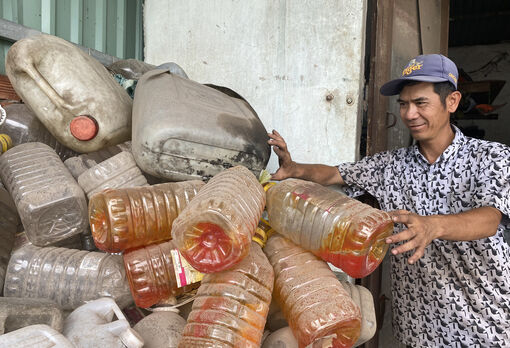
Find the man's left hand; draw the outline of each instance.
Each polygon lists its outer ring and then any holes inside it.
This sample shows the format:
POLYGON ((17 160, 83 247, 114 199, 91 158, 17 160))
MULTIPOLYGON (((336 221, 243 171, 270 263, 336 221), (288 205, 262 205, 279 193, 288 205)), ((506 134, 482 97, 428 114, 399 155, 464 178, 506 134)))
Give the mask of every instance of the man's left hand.
POLYGON ((396 255, 415 249, 414 253, 408 260, 408 264, 413 264, 424 255, 425 248, 431 243, 433 239, 437 238, 441 226, 437 218, 439 216, 421 216, 406 210, 398 210, 389 213, 395 223, 402 223, 408 228, 397 234, 391 236, 386 239, 386 243, 396 243, 402 241, 408 241, 403 244, 392 249, 392 254, 396 255))

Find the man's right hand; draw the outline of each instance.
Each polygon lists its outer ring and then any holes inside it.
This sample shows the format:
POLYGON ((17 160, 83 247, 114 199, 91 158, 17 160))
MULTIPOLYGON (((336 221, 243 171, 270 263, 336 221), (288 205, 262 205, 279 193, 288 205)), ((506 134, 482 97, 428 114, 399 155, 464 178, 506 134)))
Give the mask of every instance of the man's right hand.
POLYGON ((296 163, 292 159, 290 154, 287 148, 287 144, 281 135, 275 130, 273 130, 272 133, 268 133, 269 138, 268 143, 273 149, 277 156, 278 156, 279 168, 276 172, 271 174, 273 180, 283 180, 293 176, 294 172, 296 168, 296 163))

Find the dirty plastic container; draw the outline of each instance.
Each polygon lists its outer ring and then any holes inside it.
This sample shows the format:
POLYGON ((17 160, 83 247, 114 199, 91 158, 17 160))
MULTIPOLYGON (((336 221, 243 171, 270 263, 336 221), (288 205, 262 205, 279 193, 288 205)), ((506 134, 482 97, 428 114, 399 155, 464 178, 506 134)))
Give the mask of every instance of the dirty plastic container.
POLYGON ((274 234, 267 242, 264 251, 273 267, 275 275, 274 296, 281 308, 301 348, 312 344, 325 343, 331 344, 335 347, 351 347, 356 341, 360 335, 361 319, 361 313, 359 308, 353 301, 326 263, 311 253, 294 244, 280 235, 274 234))
POLYGON ((184 182, 160 184, 146 187, 140 187, 113 189, 98 193, 92 197, 89 203, 89 219, 92 233, 96 245, 99 249, 109 252, 120 252, 127 249, 171 239, 172 223, 205 183, 196 180, 184 182))
POLYGON ((149 245, 141 248, 128 250, 123 253, 124 264, 132 295, 136 305, 142 308, 147 308, 162 301, 166 300, 170 297, 180 295, 198 287, 198 283, 202 278, 202 274, 193 269, 180 254, 172 241, 149 245))
POLYGON ((76 348, 94 348, 98 347, 111 348, 138 348, 143 346, 144 342, 140 335, 131 328, 123 313, 113 299, 109 298, 101 298, 80 306, 68 315, 65 321, 63 333, 65 337, 74 344, 76 348))
POLYGON ((77 348, 62 335, 62 334, 48 326, 39 324, 40 325, 31 325, 3 335, 0 335, 0 347, 5 348, 35 348, 33 347, 42 348, 50 347, 61 348, 77 348))
POLYGON ((137 166, 131 153, 124 151, 102 162, 87 170, 78 177, 78 182, 89 198, 96 193, 109 188, 118 188, 144 186, 148 186, 147 180, 137 166))
POLYGON ((2 294, 5 275, 11 252, 14 244, 15 236, 18 226, 20 223, 19 217, 15 206, 8 192, 4 188, 0 187, 0 241, 1 239, 0 248, 0 295, 2 294))
POLYGON ((294 336, 290 327, 286 326, 275 331, 273 332, 263 341, 261 348, 299 348, 298 342, 294 336))
POLYGON ((48 245, 80 233, 84 231, 88 224, 86 199, 83 191, 64 165, 54 150, 47 145, 40 143, 26 143, 13 147, 0 157, 0 176, 13 198, 29 240, 35 245, 42 246, 48 245))
POLYGON ((70 42, 54 36, 43 34, 22 39, 14 43, 8 50, 5 63, 6 72, 16 92, 30 108, 53 136, 62 144, 71 149, 81 153, 94 151, 129 140, 131 133, 131 122, 132 100, 123 88, 119 85, 102 64, 70 42))
MULTIPOLYGON (((82 249, 81 238, 81 234, 77 234, 79 235, 74 235, 68 238, 51 244, 51 246, 58 247, 68 248, 73 249, 82 249)), ((12 248, 12 252, 26 245, 33 245, 28 238, 25 231, 20 231, 15 234, 14 239, 14 245, 12 248)))
POLYGON ((60 332, 63 328, 64 319, 62 311, 56 303, 45 299, 33 299, 9 297, 0 297, 0 334, 11 332, 30 325, 41 324, 47 325, 60 332))
POLYGON ((353 301, 357 304, 361 311, 361 327, 360 336, 354 345, 356 347, 361 345, 371 339, 375 334, 377 328, 377 324, 374 303, 373 297, 370 291, 366 288, 362 286, 353 284, 347 282, 341 281, 342 285, 353 301))
POLYGON ((88 301, 105 296, 114 298, 118 305, 123 308, 133 302, 124 269, 121 256, 97 252, 82 251, 74 249, 51 247, 38 247, 31 245, 26 245, 12 254, 7 270, 4 288, 4 296, 9 297, 38 298, 45 298, 53 301, 60 305, 62 309, 74 309, 88 301))
POLYGON ((62 160, 78 155, 78 153, 66 147, 57 141, 54 137, 39 120, 26 104, 11 104, 4 107, 6 112, 6 119, 4 123, 0 125, 0 133, 7 133, 11 138, 14 146, 24 143, 35 142, 40 142, 52 147, 62 160))
POLYGON ((212 274, 205 275, 195 299, 179 344, 178 348, 207 347, 244 347, 248 348, 260 346, 273 289, 274 276, 273 269, 258 244, 254 242, 251 246, 249 254, 238 264, 229 270, 212 274))
POLYGON ((223 87, 213 88, 176 75, 164 70, 157 69, 146 72, 138 82, 133 103, 133 129, 132 134, 133 154, 137 163, 142 170, 152 175, 174 181, 198 179, 202 180, 212 177, 226 168, 238 165, 246 166, 257 176, 269 161, 270 151, 266 129, 251 106, 235 92, 223 87))
POLYGON ((162 311, 150 314, 135 325, 134 328, 144 340, 144 348, 159 348, 163 347, 168 348, 177 348, 179 342, 183 331, 186 324, 186 320, 176 313, 171 311, 162 311))
POLYGON ((172 236, 181 253, 192 266, 200 272, 207 273, 221 271, 229 268, 236 264, 247 254, 265 204, 265 192, 255 176, 246 168, 240 166, 236 166, 220 173, 215 176, 199 191, 197 195, 174 221, 172 228, 172 236))
POLYGON ((361 278, 366 276, 376 269, 383 259, 388 249, 385 239, 391 235, 393 230, 393 223, 389 214, 362 203, 341 193, 312 182, 296 179, 288 179, 269 188, 267 192, 267 211, 270 225, 277 231, 303 248, 312 252, 326 261, 341 269, 350 276, 354 278, 361 278))

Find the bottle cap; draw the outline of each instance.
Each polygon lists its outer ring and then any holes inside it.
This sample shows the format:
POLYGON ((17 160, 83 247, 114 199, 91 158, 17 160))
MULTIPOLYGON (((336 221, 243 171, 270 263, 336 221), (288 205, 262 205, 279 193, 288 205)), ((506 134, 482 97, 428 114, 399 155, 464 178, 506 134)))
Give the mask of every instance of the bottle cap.
POLYGON ((5 152, 12 147, 12 140, 9 135, 5 134, 0 134, 0 154, 4 153, 5 152))
POLYGON ((128 348, 139 348, 143 347, 144 343, 144 341, 142 337, 133 329, 132 328, 128 328, 119 335, 119 337, 122 343, 128 348))
POLYGON ((76 117, 71 121, 70 126, 70 130, 72 135, 77 139, 81 141, 88 141, 92 139, 97 135, 98 131, 98 125, 95 119, 90 116, 86 115, 81 115, 76 117))

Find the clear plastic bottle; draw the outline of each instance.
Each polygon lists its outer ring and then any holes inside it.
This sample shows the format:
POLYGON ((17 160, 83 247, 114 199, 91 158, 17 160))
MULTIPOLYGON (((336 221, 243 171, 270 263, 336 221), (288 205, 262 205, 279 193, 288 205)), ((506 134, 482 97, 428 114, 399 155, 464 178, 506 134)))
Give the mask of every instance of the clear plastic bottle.
POLYGON ((25 327, 9 333, 0 336, 0 346, 3 348, 23 348, 44 347, 73 348, 77 348, 59 332, 46 325, 39 324, 25 327))
POLYGON ((0 248, 0 296, 2 293, 6 270, 14 243, 16 231, 20 222, 16 208, 8 192, 4 188, 0 187, 0 241, 1 239, 0 248))
POLYGON ((267 242, 264 251, 273 267, 275 275, 274 296, 281 308, 301 348, 312 344, 321 342, 330 344, 335 348, 351 347, 359 337, 361 325, 361 313, 359 308, 349 296, 341 284, 325 262, 280 235, 274 234, 267 242))
POLYGON ((273 269, 258 244, 253 241, 248 255, 237 265, 226 271, 205 275, 194 302, 178 347, 182 348, 211 347, 260 347, 262 337, 272 295, 274 279, 273 269))
POLYGON ((74 344, 76 348, 95 348, 99 347, 110 348, 141 348, 144 342, 140 335, 134 330, 130 326, 123 313, 112 298, 101 298, 85 304, 76 309, 71 313, 67 317, 64 324, 63 334, 74 344), (113 320, 115 315, 117 320, 113 320))
POLYGON ((387 213, 360 202, 341 193, 312 182, 296 179, 288 179, 269 188, 267 192, 267 209, 270 225, 277 231, 291 240, 296 244, 338 267, 350 276, 356 278, 361 278, 371 273, 379 265, 388 249, 385 239, 393 232, 393 222, 387 213))
POLYGON ((202 279, 202 275, 198 272, 191 268, 181 256, 172 241, 149 245, 141 248, 128 250, 123 253, 124 264, 132 295, 137 306, 143 308, 147 308, 162 301, 166 300, 172 296, 176 296, 190 291, 198 286, 198 282, 202 279))
POLYGON ((66 147, 57 141, 39 120, 26 104, 11 104, 4 107, 7 115, 5 122, 0 125, 0 133, 7 133, 11 138, 14 146, 24 143, 35 142, 40 142, 52 147, 63 161, 73 156, 77 156, 79 154, 66 147))
POLYGON ((251 241, 263 211, 265 203, 265 192, 255 176, 246 167, 237 166, 226 170, 214 176, 200 191, 173 223, 172 236, 181 253, 194 268, 203 273, 209 273, 228 269, 237 263, 248 253, 251 241))
POLYGON ((114 298, 118 305, 123 308, 133 302, 124 269, 121 256, 97 252, 82 251, 74 249, 51 247, 38 247, 31 245, 26 245, 12 254, 7 270, 4 289, 4 296, 11 297, 44 298, 53 300, 64 309, 74 309, 88 301, 106 296, 114 298))
POLYGON ((201 180, 175 183, 167 183, 144 187, 140 187, 113 189, 98 193, 92 197, 89 203, 89 219, 92 233, 96 245, 99 249, 109 252, 120 252, 127 249, 171 239, 172 223, 204 184, 201 180))
POLYGON ((118 188, 144 186, 148 186, 147 180, 143 175, 141 171, 137 166, 131 153, 123 151, 118 154, 98 164, 87 170, 79 176, 77 181, 90 199, 92 195, 108 188, 118 188))
POLYGON ((87 214, 87 202, 83 191, 64 165, 53 149, 43 143, 26 143, 13 147, 0 157, 0 177, 13 198, 29 240, 35 245, 42 246, 48 245, 83 232, 88 225, 87 214))

